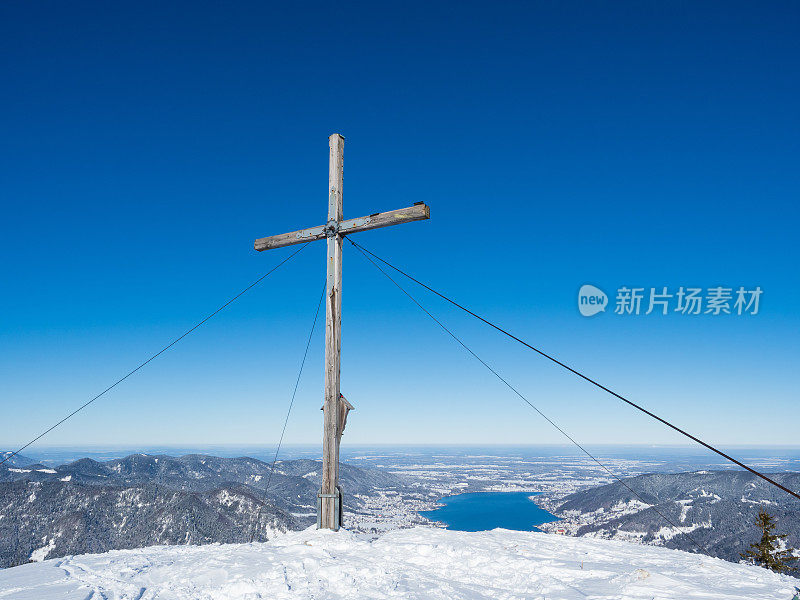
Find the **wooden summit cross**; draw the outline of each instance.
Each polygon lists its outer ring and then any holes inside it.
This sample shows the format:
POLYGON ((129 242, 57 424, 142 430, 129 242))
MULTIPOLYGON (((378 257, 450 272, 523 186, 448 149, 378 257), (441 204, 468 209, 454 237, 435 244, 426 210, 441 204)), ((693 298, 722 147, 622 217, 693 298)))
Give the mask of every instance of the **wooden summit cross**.
POLYGON ((341 524, 341 495, 338 485, 339 446, 347 412, 350 407, 341 397, 340 388, 342 249, 344 235, 429 218, 429 207, 420 201, 410 207, 348 220, 343 220, 343 159, 344 137, 334 132, 329 138, 329 202, 327 223, 320 226, 258 239, 254 243, 255 250, 262 251, 327 238, 327 293, 326 308, 324 413, 322 486, 318 498, 318 525, 322 528, 337 530, 341 524))

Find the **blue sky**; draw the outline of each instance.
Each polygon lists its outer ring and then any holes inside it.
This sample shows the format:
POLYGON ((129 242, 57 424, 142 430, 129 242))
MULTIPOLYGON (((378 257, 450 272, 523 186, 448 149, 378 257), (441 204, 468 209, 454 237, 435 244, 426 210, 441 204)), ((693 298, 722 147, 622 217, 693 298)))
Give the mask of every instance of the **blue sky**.
MULTIPOLYGON (((327 135, 345 134, 345 217, 353 217, 426 201, 432 220, 359 234, 356 240, 528 340, 701 437, 722 445, 797 444, 798 282, 797 267, 800 11, 796 4, 608 2, 333 4, 170 2, 104 3, 14 2, 0 7, 0 59, 5 91, 0 97, 3 292, 0 296, 0 447, 20 445, 104 388, 284 258, 292 249, 255 253, 253 238, 323 223, 327 214, 327 135), (576 294, 584 282, 613 293, 619 286, 759 286, 764 290, 759 315, 579 315, 576 294)), ((246 444, 275 442, 289 400, 324 273, 324 244, 318 242, 188 338, 46 438, 50 444, 246 444)), ((349 246, 345 248, 342 389, 355 406, 345 437, 348 443, 562 443, 563 439, 447 337, 349 246)), ((677 435, 419 290, 412 291, 531 400, 582 442, 680 444, 677 435)), ((290 443, 316 443, 321 430, 322 338, 318 330, 285 439, 290 443)))

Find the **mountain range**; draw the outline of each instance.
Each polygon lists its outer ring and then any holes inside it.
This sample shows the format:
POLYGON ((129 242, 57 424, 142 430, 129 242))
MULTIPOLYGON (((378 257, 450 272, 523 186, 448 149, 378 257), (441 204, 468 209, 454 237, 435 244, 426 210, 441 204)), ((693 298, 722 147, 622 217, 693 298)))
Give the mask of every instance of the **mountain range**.
POLYGON ((36 463, 36 461, 23 455, 15 454, 11 451, 2 451, 0 454, 0 462, 2 462, 4 467, 23 467, 36 463))
MULTIPOLYGON (((136 454, 124 458, 101 462, 86 458, 52 468, 19 457, 0 466, 0 568, 45 558, 163 544, 193 544, 261 541, 271 538, 275 532, 301 529, 315 522, 316 496, 320 483, 321 462, 310 460, 278 461, 270 478, 271 465, 252 458, 225 458, 203 455, 172 456, 136 454)), ((406 483, 397 476, 375 469, 365 469, 340 464, 340 484, 350 507, 357 507, 361 501, 355 494, 370 494, 378 490, 404 490, 406 483)))
MULTIPOLYGON (((751 473, 735 471, 699 471, 686 473, 640 475, 609 484, 580 491, 563 497, 537 496, 535 500, 562 520, 540 526, 544 531, 631 541, 702 553, 736 562, 751 543, 760 539, 760 532, 753 523, 760 509, 764 509, 777 519, 777 532, 787 534, 786 542, 793 548, 800 548, 800 501, 751 473)), ((790 489, 800 490, 800 473, 773 473, 768 476, 790 489)))

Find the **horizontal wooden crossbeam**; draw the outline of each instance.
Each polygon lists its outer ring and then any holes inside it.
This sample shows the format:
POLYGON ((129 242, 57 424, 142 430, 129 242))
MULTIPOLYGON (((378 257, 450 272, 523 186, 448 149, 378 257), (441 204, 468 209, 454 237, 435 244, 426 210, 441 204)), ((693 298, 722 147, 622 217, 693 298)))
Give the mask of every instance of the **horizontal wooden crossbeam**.
MULTIPOLYGON (((338 223, 338 234, 343 235, 430 218, 430 210, 428 206, 421 202, 409 207, 352 219, 343 220, 338 223)), ((309 242, 327 237, 327 225, 319 226, 258 239, 254 243, 255 250, 260 251, 309 242)))

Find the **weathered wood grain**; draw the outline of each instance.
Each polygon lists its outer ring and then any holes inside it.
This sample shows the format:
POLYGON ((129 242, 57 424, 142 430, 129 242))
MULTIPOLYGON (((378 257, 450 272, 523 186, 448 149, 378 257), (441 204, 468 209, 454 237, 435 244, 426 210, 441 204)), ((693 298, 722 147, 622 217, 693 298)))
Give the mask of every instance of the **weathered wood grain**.
POLYGON ((389 226, 430 218, 430 208, 422 202, 409 207, 395 210, 342 221, 339 227, 339 232, 344 235, 389 226))
POLYGON ((325 226, 319 226, 282 234, 256 239, 254 243, 255 250, 261 251, 283 247, 322 239, 326 237, 325 226))
MULTIPOLYGON (((338 232, 343 235, 430 218, 430 208, 422 202, 413 206, 357 218, 344 220, 338 223, 338 232)), ((255 250, 261 251, 293 245, 326 238, 325 225, 319 226, 267 237, 255 240, 254 245, 255 250)))
MULTIPOLYGON (((337 493, 340 438, 339 434, 341 330, 342 245, 344 240, 340 233, 327 238, 328 253, 325 352, 324 417, 322 492, 321 505, 320 524, 322 528, 337 529, 338 513, 333 495, 337 493)), ((328 223, 339 223, 343 218, 343 154, 344 138, 338 134, 332 134, 329 139, 330 154, 329 169, 329 200, 328 223)))

